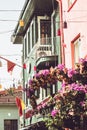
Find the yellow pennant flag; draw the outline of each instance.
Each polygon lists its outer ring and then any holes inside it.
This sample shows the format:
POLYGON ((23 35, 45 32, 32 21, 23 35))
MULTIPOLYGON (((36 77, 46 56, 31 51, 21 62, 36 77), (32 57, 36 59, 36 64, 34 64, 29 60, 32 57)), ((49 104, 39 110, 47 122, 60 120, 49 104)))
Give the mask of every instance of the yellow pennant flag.
POLYGON ((23 100, 21 98, 21 103, 22 109, 23 111, 26 107, 26 106, 23 100))

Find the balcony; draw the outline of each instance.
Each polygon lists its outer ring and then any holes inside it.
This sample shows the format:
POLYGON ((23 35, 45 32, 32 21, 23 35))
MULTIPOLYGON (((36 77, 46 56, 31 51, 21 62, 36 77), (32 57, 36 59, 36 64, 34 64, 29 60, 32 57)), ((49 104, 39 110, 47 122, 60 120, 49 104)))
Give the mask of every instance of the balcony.
POLYGON ((38 71, 42 69, 48 69, 52 66, 55 67, 58 63, 58 55, 55 50, 55 42, 57 41, 57 38, 51 39, 53 38, 43 38, 39 40, 39 41, 40 44, 38 44, 38 48, 37 48, 35 56, 37 69, 38 71), (53 42, 54 44, 52 44, 53 42))
MULTIPOLYGON (((38 47, 33 47, 34 52, 33 50, 33 52, 35 53, 35 59, 37 60, 42 57, 45 56, 50 56, 58 54, 57 53, 55 49, 56 47, 56 43, 58 42, 58 38, 57 37, 51 38, 52 37, 48 37, 44 38, 40 38, 38 41, 37 46, 38 47)), ((34 45, 36 46, 36 44, 34 45)))
POLYGON ((33 47, 31 51, 28 56, 29 57, 35 60, 36 65, 37 69, 37 71, 41 70, 42 69, 49 69, 51 66, 54 67, 58 64, 58 60, 59 56, 58 58, 59 54, 59 46, 56 47, 56 45, 59 45, 58 38, 59 37, 53 37, 55 38, 48 37, 50 38, 43 38, 39 40, 38 41, 33 47))

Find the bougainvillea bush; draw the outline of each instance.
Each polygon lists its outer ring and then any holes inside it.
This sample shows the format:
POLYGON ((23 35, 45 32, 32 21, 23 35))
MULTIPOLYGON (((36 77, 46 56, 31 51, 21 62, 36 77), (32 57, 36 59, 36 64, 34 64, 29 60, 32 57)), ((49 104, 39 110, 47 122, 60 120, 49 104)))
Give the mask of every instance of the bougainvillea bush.
POLYGON ((30 98, 30 102, 33 108, 36 109, 37 109, 37 105, 35 95, 35 90, 37 90, 41 87, 45 89, 48 83, 51 85, 56 83, 57 81, 61 82, 61 89, 52 97, 51 104, 49 101, 43 108, 43 106, 41 103, 40 110, 44 109, 44 110, 49 106, 53 104, 53 106, 49 114, 48 113, 48 118, 46 121, 46 125, 48 128, 62 130, 65 128, 69 128, 73 130, 76 129, 81 130, 85 130, 85 129, 87 126, 85 126, 86 122, 87 122, 87 59, 80 59, 79 63, 76 65, 75 69, 68 69, 63 65, 60 64, 54 68, 51 67, 49 70, 43 70, 42 72, 38 72, 29 82, 29 88, 26 92, 28 97, 30 98), (85 121, 85 124, 84 123, 85 121))

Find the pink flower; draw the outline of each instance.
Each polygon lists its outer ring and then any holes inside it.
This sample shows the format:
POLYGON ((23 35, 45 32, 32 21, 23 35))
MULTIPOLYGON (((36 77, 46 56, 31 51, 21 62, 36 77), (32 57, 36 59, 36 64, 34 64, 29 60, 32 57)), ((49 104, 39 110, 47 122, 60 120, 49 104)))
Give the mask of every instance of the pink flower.
POLYGON ((59 110, 52 110, 51 115, 53 117, 55 117, 57 115, 58 111, 59 110))
POLYGON ((32 85, 33 80, 31 78, 29 81, 29 85, 32 85))
POLYGON ((43 70, 42 73, 45 77, 47 75, 49 74, 49 70, 45 69, 47 70, 43 70))
POLYGON ((36 78, 40 77, 40 75, 41 74, 37 73, 35 75, 36 78))
POLYGON ((81 106, 83 106, 84 108, 85 104, 85 101, 81 101, 83 102, 80 102, 81 106))
POLYGON ((82 58, 80 58, 79 61, 80 63, 84 63, 85 60, 82 58))
POLYGON ((42 106, 44 109, 45 107, 47 104, 48 103, 43 103, 42 106))
POLYGON ((70 77, 71 78, 75 73, 76 75, 76 71, 72 69, 69 69, 68 72, 68 77, 70 77))
POLYGON ((63 70, 65 66, 63 64, 59 64, 57 67, 61 70, 63 70))
POLYGON ((42 108, 41 104, 37 106, 37 110, 40 110, 42 108))

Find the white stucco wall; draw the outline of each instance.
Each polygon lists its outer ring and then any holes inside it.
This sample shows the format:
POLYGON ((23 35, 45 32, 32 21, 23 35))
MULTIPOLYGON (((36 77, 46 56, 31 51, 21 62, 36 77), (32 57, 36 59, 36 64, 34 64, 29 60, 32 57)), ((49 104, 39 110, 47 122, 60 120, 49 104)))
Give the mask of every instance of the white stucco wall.
POLYGON ((71 65, 71 44, 70 44, 73 39, 80 33, 81 37, 80 36, 81 40, 81 49, 82 51, 80 52, 81 58, 85 58, 84 57, 87 53, 87 49, 86 51, 87 45, 87 0, 81 1, 83 0, 77 0, 73 7, 69 10, 71 11, 68 11, 69 8, 68 7, 67 0, 62 0, 63 10, 63 18, 64 22, 66 19, 67 23, 67 27, 68 28, 64 29, 64 42, 66 45, 65 51, 66 57, 65 55, 66 67, 67 65, 70 69, 71 65))
MULTIPOLYGON (((17 119, 18 120, 18 124, 19 124, 19 120, 18 109, 16 106, 0 106, 0 130, 4 130, 4 120, 7 119, 17 119)), ((19 127, 19 126, 18 125, 18 127, 19 127)))

